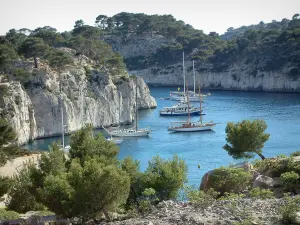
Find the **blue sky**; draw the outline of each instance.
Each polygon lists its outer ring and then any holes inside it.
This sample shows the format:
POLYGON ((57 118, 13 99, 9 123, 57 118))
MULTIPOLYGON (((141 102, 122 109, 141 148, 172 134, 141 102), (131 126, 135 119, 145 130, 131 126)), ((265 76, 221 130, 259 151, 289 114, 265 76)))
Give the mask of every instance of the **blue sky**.
POLYGON ((206 34, 211 31, 215 31, 221 34, 225 32, 231 26, 235 28, 245 25, 257 24, 261 21, 268 22, 285 18, 291 19, 293 15, 300 12, 300 0, 201 0, 121 0, 107 1, 99 0, 0 0, 0 19, 1 23, 0 30, 0 34, 5 34, 9 29, 14 28, 16 29, 25 28, 33 29, 37 27, 49 25, 56 28, 60 31, 71 30, 76 20, 82 19, 88 24, 93 25, 96 17, 101 14, 111 16, 123 11, 127 12, 153 14, 172 14, 176 19, 185 21, 198 29, 202 29, 206 34))

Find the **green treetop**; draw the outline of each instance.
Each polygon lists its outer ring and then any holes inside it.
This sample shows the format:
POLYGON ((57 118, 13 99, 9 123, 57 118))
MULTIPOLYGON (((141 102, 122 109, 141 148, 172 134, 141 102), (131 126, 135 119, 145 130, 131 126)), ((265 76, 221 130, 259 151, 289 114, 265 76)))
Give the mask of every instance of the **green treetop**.
POLYGON ((259 155, 262 159, 266 159, 262 154, 262 148, 264 147, 264 143, 268 140, 270 135, 265 133, 265 131, 267 128, 265 121, 261 120, 256 120, 252 121, 246 120, 241 121, 243 122, 233 123, 228 123, 225 130, 226 134, 226 138, 227 144, 222 148, 227 151, 229 155, 236 159, 240 159, 244 158, 246 159, 253 158, 255 154, 259 155))

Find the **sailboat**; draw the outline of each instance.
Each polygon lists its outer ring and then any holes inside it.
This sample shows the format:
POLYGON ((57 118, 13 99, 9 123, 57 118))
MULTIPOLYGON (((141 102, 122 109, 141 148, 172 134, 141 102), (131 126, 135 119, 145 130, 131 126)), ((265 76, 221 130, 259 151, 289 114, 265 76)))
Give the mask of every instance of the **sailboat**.
POLYGON ((201 112, 200 108, 196 108, 195 106, 191 105, 188 104, 187 100, 182 100, 184 101, 181 101, 177 104, 173 106, 169 107, 165 107, 161 110, 159 112, 161 117, 162 116, 187 116, 189 112, 191 116, 196 115, 200 115, 198 114, 202 113, 202 115, 206 115, 202 112, 201 112), (189 107, 189 111, 188 109, 189 107))
POLYGON ((60 103, 61 119, 61 127, 62 139, 62 143, 61 150, 62 150, 66 152, 68 152, 70 149, 71 148, 70 145, 66 145, 65 147, 65 126, 67 125, 64 125, 64 120, 63 103, 63 98, 61 86, 60 87, 60 103))
MULTIPOLYGON (((179 132, 188 132, 203 131, 212 130, 215 126, 217 124, 212 121, 207 122, 203 122, 202 115, 202 113, 200 113, 200 120, 195 122, 191 121, 190 118, 190 113, 188 110, 188 121, 172 122, 168 129, 168 131, 179 132)), ((200 107, 200 111, 202 111, 202 98, 200 90, 200 83, 199 85, 199 89, 200 107)), ((189 97, 187 94, 188 104, 190 104, 189 97)), ((188 85, 187 88, 188 90, 188 85)))
POLYGON ((151 131, 150 128, 138 129, 138 120, 137 122, 138 117, 137 100, 137 77, 136 79, 136 86, 135 107, 135 127, 133 128, 125 129, 121 129, 110 132, 110 133, 112 136, 121 137, 136 137, 147 136, 149 135, 151 131))
MULTIPOLYGON (((183 53, 183 63, 182 61, 183 71, 184 87, 184 91, 182 92, 180 92, 180 88, 178 88, 178 91, 174 91, 170 92, 170 100, 183 101, 185 100, 187 95, 189 95, 189 98, 190 102, 199 102, 200 100, 199 96, 196 92, 195 83, 195 74, 194 63, 194 59, 193 62, 193 71, 194 91, 185 91, 185 79, 186 81, 185 74, 185 70, 184 55, 184 51, 183 53)), ((206 95, 201 94, 202 98, 202 102, 205 96, 206 98, 206 95)))

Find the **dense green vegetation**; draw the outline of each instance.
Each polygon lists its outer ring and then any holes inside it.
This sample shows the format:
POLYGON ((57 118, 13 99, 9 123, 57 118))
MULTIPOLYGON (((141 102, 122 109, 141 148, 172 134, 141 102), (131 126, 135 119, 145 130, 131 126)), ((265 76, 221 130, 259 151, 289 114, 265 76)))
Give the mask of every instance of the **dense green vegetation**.
MULTIPOLYGON (((58 143, 53 143, 50 147, 50 151, 42 154, 38 162, 38 166, 30 162, 16 175, 12 178, 0 177, 0 195, 8 193, 10 197, 7 206, 8 211, 4 210, 0 212, 6 218, 14 218, 18 216, 14 211, 20 213, 35 210, 50 211, 65 218, 80 218, 80 223, 93 219, 99 219, 104 214, 106 219, 110 219, 109 212, 122 211, 134 215, 138 213, 146 216, 159 201, 178 198, 180 190, 184 189, 184 195, 194 206, 204 209, 218 201, 229 200, 236 200, 244 198, 266 199, 275 197, 272 189, 252 188, 253 176, 253 171, 233 166, 216 168, 210 176, 207 184, 209 188, 202 190, 184 186, 187 181, 187 167, 184 161, 175 156, 171 159, 165 160, 157 156, 150 160, 148 166, 144 172, 140 171, 139 162, 128 157, 123 160, 117 160, 119 150, 117 146, 105 140, 101 133, 95 135, 91 126, 88 125, 71 136, 70 149, 69 154, 65 154, 60 148, 58 143)), ((235 124, 229 123, 226 129, 228 142, 232 145, 227 149, 229 154, 236 158, 252 158, 254 153, 261 155, 264 142, 268 139, 269 135, 264 133, 266 126, 265 122, 260 120, 245 121, 235 124)), ((299 194, 300 174, 300 164, 292 158, 299 153, 295 152, 289 157, 281 155, 276 158, 270 158, 254 161, 254 169, 261 174, 273 177, 280 177, 285 192, 299 194)), ((281 207, 282 221, 291 221, 299 207, 299 198, 286 197, 288 204, 281 207)), ((240 211, 235 201, 231 201, 229 207, 233 214, 240 211)), ((4 122, 5 132, 0 133, 0 137, 6 137, 6 132, 13 134, 11 129, 4 122)), ((245 215, 245 220, 251 218, 245 215)))
POLYGON ((0 116, 0 166, 2 166, 12 157, 18 154, 19 153, 19 149, 17 145, 16 146, 16 141, 17 137, 16 134, 10 124, 0 116))
POLYGON ((162 35, 168 39, 169 44, 163 45, 155 52, 149 53, 149 56, 139 56, 125 59, 127 66, 130 70, 146 68, 153 65, 167 65, 175 62, 179 62, 182 56, 182 51, 185 51, 188 58, 199 59, 201 63, 206 62, 213 63, 213 71, 223 71, 228 69, 231 65, 237 61, 255 65, 251 75, 256 76, 258 70, 270 71, 279 69, 289 61, 293 66, 289 73, 292 79, 297 79, 299 75, 300 60, 299 56, 300 48, 300 19, 298 15, 294 15, 292 20, 284 19, 280 22, 274 21, 265 25, 262 21, 259 25, 244 27, 237 29, 229 28, 226 34, 235 34, 228 38, 221 37, 215 32, 210 32, 208 35, 199 30, 194 29, 191 25, 186 24, 182 21, 177 21, 172 15, 151 15, 127 13, 123 12, 110 17, 103 15, 99 15, 96 19, 96 24, 108 35, 122 36, 124 43, 133 35, 145 35, 149 36, 158 35, 162 35))
POLYGON ((6 74, 11 79, 20 80, 24 85, 29 79, 31 74, 26 74, 25 68, 20 67, 20 62, 16 68, 16 61, 34 61, 34 68, 38 68, 40 60, 48 63, 60 73, 64 68, 65 65, 72 65, 74 57, 80 58, 80 62, 84 55, 92 60, 88 62, 96 69, 103 72, 107 72, 111 75, 119 75, 126 74, 126 68, 122 58, 119 53, 114 53, 109 45, 100 39, 103 34, 100 28, 86 25, 76 22, 73 31, 60 33, 54 28, 47 26, 38 28, 32 31, 27 29, 22 29, 18 30, 12 29, 7 32, 5 36, 0 36, 0 74, 6 74), (62 47, 66 47, 75 50, 75 53, 63 50, 62 47))
POLYGON ((91 219, 99 218, 103 212, 107 216, 107 212, 111 212, 118 208, 130 209, 135 208, 138 212, 142 212, 148 204, 154 204, 162 200, 176 198, 180 189, 181 189, 186 181, 187 172, 187 168, 184 161, 175 156, 169 160, 164 160, 157 156, 150 161, 148 167, 145 172, 140 172, 138 162, 134 161, 130 158, 125 158, 122 162, 116 158, 119 151, 118 147, 110 142, 106 141, 101 134, 94 135, 91 126, 87 126, 79 131, 72 135, 70 153, 67 158, 59 148, 59 144, 53 144, 50 148, 50 152, 42 154, 37 168, 33 163, 29 163, 13 178, 13 182, 9 181, 11 186, 8 192, 11 198, 7 206, 8 209, 20 212, 25 212, 31 210, 43 210, 48 209, 61 216, 68 218, 77 217, 84 221, 91 219))
POLYGON ((228 70, 233 63, 240 62, 253 65, 251 75, 256 76, 259 71, 269 71, 278 70, 288 63, 291 65, 288 73, 292 79, 298 79, 300 71, 300 19, 298 15, 294 15, 292 20, 285 19, 265 24, 261 22, 260 24, 236 29, 231 28, 222 36, 213 31, 206 35, 202 30, 196 29, 180 20, 176 20, 172 15, 148 15, 141 13, 131 13, 123 12, 110 17, 100 14, 95 21, 95 26, 85 25, 84 21, 80 20, 76 21, 73 30, 60 33, 54 28, 47 26, 38 28, 32 31, 25 28, 18 30, 12 29, 5 35, 0 37, 0 72, 7 73, 15 60, 19 59, 24 60, 33 59, 36 68, 38 65, 38 58, 46 61, 52 51, 61 47, 69 47, 76 50, 76 56, 83 58, 83 54, 92 59, 95 66, 102 71, 113 74, 122 74, 126 68, 121 55, 113 52, 110 45, 115 43, 114 37, 121 37, 121 44, 126 44, 131 38, 138 37, 142 38, 151 37, 155 38, 160 34, 167 41, 155 51, 142 55, 124 59, 129 70, 142 69, 152 66, 164 66, 174 63, 180 62, 183 50, 186 54, 186 58, 198 60, 198 63, 211 63, 213 66, 212 70, 218 72, 228 70))
POLYGON ((256 120, 252 121, 244 120, 235 124, 231 122, 227 124, 225 131, 227 136, 226 137, 227 144, 223 147, 228 153, 230 155, 235 159, 246 159, 253 158, 255 154, 259 155, 263 161, 266 158, 262 154, 262 148, 264 147, 264 143, 269 139, 269 134, 264 133, 267 128, 265 121, 261 120, 256 120))

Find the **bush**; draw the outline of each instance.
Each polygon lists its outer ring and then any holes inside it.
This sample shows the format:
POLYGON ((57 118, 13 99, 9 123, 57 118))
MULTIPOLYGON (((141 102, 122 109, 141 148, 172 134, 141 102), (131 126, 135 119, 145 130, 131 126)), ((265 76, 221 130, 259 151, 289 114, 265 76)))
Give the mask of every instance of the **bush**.
POLYGON ((1 209, 0 207, 0 221, 3 220, 14 220, 20 218, 20 216, 17 212, 11 211, 5 210, 7 209, 1 209))
POLYGON ((255 189, 250 190, 249 195, 249 197, 253 198, 262 199, 267 199, 274 198, 274 194, 271 190, 267 189, 253 188, 255 189))
POLYGON ((143 200, 140 201, 140 205, 139 208, 140 212, 144 215, 151 212, 152 206, 157 200, 156 195, 156 193, 154 189, 152 188, 147 188, 143 191, 142 196, 143 194, 143 200))
POLYGON ((280 158, 286 158, 288 157, 284 154, 279 154, 275 157, 280 158))
POLYGON ((293 170, 297 170, 298 166, 297 163, 294 162, 292 158, 277 158, 275 159, 255 160, 253 164, 256 170, 262 174, 264 174, 271 177, 280 177, 281 174, 287 172, 289 172, 293 170))
POLYGON ((297 187, 300 183, 299 177, 300 178, 299 174, 298 174, 293 171, 289 172, 286 172, 282 174, 281 174, 280 178, 286 189, 289 191, 295 192, 297 187))
POLYGON ((218 199, 218 200, 222 201, 223 200, 233 200, 240 199, 245 197, 245 194, 241 194, 231 193, 225 192, 223 196, 218 199))
POLYGON ((219 168, 214 170, 209 180, 210 184, 210 187, 217 191, 222 195, 226 192, 230 193, 231 192, 235 193, 239 193, 244 190, 248 187, 252 176, 251 175, 250 173, 246 172, 241 168, 227 167, 221 167, 219 168))
POLYGON ((0 176, 0 197, 7 193, 8 193, 9 190, 13 183, 13 180, 12 179, 8 177, 0 176))
POLYGON ((144 187, 153 188, 156 192, 157 196, 160 201, 175 198, 178 196, 179 191, 187 181, 187 167, 184 161, 177 156, 174 156, 172 159, 165 160, 157 156, 150 161, 148 167, 144 173, 142 180, 144 187))
POLYGON ((34 172, 35 168, 34 164, 32 163, 28 163, 19 173, 19 174, 14 176, 13 180, 13 184, 9 192, 10 199, 7 203, 7 205, 8 209, 21 213, 25 213, 28 211, 35 211, 44 210, 45 207, 40 203, 37 201, 36 197, 33 192, 36 191, 37 187, 35 187, 33 183, 31 178, 34 172))
POLYGON ((300 150, 299 150, 297 151, 296 151, 290 154, 291 158, 292 157, 300 156, 300 150))
POLYGON ((26 83, 30 80, 31 74, 27 71, 21 68, 14 68, 12 71, 12 73, 14 77, 18 82, 19 80, 21 84, 25 84, 26 83))
POLYGON ((279 211, 281 215, 283 224, 294 224, 295 219, 296 217, 296 213, 300 211, 300 196, 293 197, 289 196, 290 195, 286 193, 284 198, 286 203, 282 206, 280 207, 279 211))
POLYGON ((216 199, 219 194, 219 193, 213 190, 212 188, 210 189, 206 192, 197 190, 190 187, 188 187, 185 189, 185 193, 189 202, 193 204, 196 207, 200 207, 198 208, 204 209, 208 207, 213 204, 216 200, 216 199))

